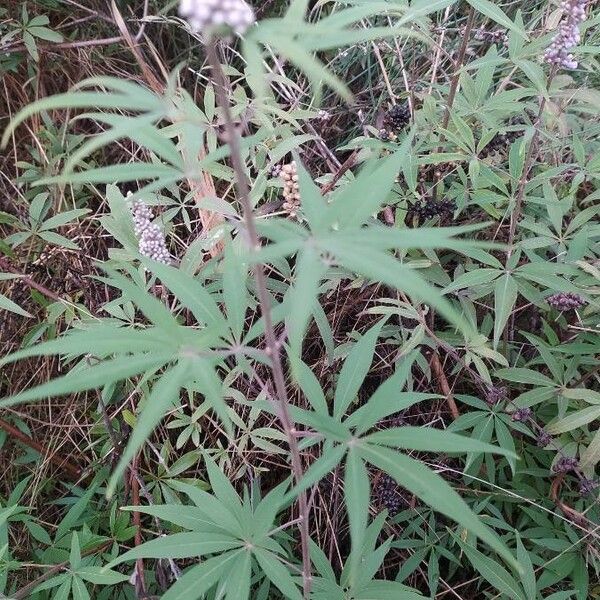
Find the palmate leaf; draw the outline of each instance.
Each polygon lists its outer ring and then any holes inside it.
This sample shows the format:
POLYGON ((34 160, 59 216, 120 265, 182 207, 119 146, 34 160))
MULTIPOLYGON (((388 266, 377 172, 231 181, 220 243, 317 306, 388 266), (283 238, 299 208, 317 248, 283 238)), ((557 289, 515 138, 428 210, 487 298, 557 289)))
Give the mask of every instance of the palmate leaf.
POLYGON ((391 449, 370 444, 361 444, 360 451, 363 458, 395 479, 397 483, 419 498, 435 510, 451 518, 486 543, 509 563, 518 569, 518 564, 510 550, 491 529, 484 525, 455 490, 441 477, 420 462, 391 449))

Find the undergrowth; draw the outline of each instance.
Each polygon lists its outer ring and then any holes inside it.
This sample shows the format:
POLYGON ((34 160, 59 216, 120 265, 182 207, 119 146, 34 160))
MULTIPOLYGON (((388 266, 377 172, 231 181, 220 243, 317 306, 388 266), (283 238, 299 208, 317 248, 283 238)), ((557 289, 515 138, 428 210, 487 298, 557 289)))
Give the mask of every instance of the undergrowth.
POLYGON ((176 1, 86 2, 42 0, 0 7, 0 60, 3 145, 0 168, 0 466, 0 597, 23 599, 284 599, 373 600, 430 598, 548 600, 599 598, 600 324, 600 119, 598 3, 594 1, 503 3, 486 0, 264 1, 251 12, 243 2, 176 1))

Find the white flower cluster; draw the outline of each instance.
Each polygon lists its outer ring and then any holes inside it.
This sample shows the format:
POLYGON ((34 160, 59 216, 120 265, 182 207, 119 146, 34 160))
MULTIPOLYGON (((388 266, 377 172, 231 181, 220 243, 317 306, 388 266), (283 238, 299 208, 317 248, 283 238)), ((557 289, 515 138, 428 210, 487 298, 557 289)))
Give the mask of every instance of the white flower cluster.
POLYGON ((578 45, 581 39, 579 26, 586 18, 585 7, 588 0, 563 0, 560 6, 564 13, 557 33, 554 37, 551 44, 546 50, 544 55, 544 59, 547 63, 559 66, 568 69, 573 69, 577 68, 578 64, 570 50, 578 45))
POLYGON ((141 255, 147 257, 164 264, 171 264, 171 259, 170 254, 167 248, 164 234, 158 225, 152 222, 154 215, 152 210, 142 201, 137 200, 133 202, 131 209, 134 223, 134 230, 139 242, 139 251, 141 255))
POLYGON ((195 31, 203 31, 209 28, 227 26, 239 34, 243 34, 255 21, 255 16, 252 8, 243 0, 180 0, 179 14, 188 20, 191 28, 195 31))

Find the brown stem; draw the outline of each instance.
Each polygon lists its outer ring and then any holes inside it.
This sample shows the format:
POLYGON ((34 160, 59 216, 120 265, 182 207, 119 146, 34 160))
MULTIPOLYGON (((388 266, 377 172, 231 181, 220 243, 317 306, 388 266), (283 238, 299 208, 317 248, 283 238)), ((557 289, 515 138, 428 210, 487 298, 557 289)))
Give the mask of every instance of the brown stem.
MULTIPOLYGON (((280 352, 280 345, 277 339, 272 320, 270 295, 267 290, 265 271, 261 263, 257 263, 254 269, 254 274, 261 312, 265 325, 265 350, 271 361, 271 367, 279 409, 279 419, 287 439, 290 450, 292 469, 295 481, 299 483, 303 475, 303 468, 297 439, 295 435, 295 425, 290 416, 289 402, 280 352)), ((236 190, 243 210, 243 216, 251 251, 257 251, 261 247, 250 198, 250 190, 242 158, 239 134, 234 123, 227 94, 228 80, 221 66, 217 53, 216 41, 212 38, 207 45, 207 58, 212 70, 215 83, 215 90, 218 102, 223 112, 225 128, 231 152, 231 159, 235 175, 236 190)), ((303 569, 302 570, 304 599, 309 599, 312 580, 309 547, 308 507, 306 494, 303 490, 298 498, 303 569)))
POLYGON ((82 470, 69 462, 64 458, 59 456, 39 443, 23 433, 15 427, 2 419, 0 419, 0 428, 12 437, 16 439, 20 442, 33 449, 51 462, 65 471, 71 480, 77 481, 81 480, 82 470))
POLYGON ((333 177, 331 181, 323 185, 320 189, 322 195, 325 195, 333 189, 337 183, 345 173, 355 165, 359 154, 356 149, 346 160, 340 167, 333 177))
MULTIPOLYGON (((15 592, 11 596, 13 600, 24 600, 29 597, 36 587, 64 569, 69 568, 69 561, 64 562, 53 566, 40 576, 20 589, 15 592)), ((112 545, 113 541, 108 540, 99 545, 81 553, 82 558, 103 551, 112 545)))
POLYGON ((24 282, 29 287, 38 291, 44 295, 58 302, 64 302, 64 299, 54 292, 42 285, 36 282, 28 276, 22 273, 7 263, 4 259, 0 258, 0 267, 2 270, 10 272, 18 276, 20 280, 24 282))
POLYGON ((438 353, 434 351, 431 358, 430 362, 434 375, 438 381, 439 386, 445 397, 452 416, 455 421, 460 415, 458 408, 455 401, 443 368, 440 361, 438 353))
MULTIPOLYGON (((38 51, 48 51, 83 48, 108 45, 120 42, 123 38, 120 36, 107 38, 86 40, 71 42, 59 43, 51 44, 37 45, 38 51)), ((0 48, 2 52, 6 53, 19 52, 26 50, 26 45, 22 43, 18 43, 4 48, 0 48)))
MULTIPOLYGON (((442 129, 446 129, 448 125, 452 108, 454 103, 458 87, 460 76, 460 70, 463 65, 469 40, 475 17, 475 9, 471 7, 468 15, 462 42, 459 51, 457 58, 454 65, 454 71, 450 86, 445 112, 442 121, 442 129)), ((445 139, 443 132, 440 141, 440 146, 445 139)))

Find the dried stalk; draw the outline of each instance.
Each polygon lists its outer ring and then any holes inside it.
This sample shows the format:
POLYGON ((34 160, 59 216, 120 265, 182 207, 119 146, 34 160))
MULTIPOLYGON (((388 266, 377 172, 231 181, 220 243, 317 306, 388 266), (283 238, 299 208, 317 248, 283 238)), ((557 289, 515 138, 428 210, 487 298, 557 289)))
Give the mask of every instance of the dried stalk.
MULTIPOLYGON (((262 264, 258 262, 254 268, 254 274, 261 311, 265 326, 265 351, 271 360, 271 368, 275 390, 275 394, 279 404, 279 419, 287 439, 290 451, 292 471, 295 481, 299 483, 303 475, 303 469, 295 427, 289 412, 289 402, 280 350, 272 319, 270 298, 267 289, 265 272, 262 264)), ((231 160, 235 175, 236 190, 243 210, 243 216, 251 250, 256 251, 261 247, 250 197, 250 190, 242 158, 239 134, 234 123, 227 94, 228 80, 221 66, 217 53, 216 41, 213 37, 207 44, 207 58, 212 70, 218 104, 223 112, 224 122, 227 138, 231 151, 231 160)), ((302 571, 304 598, 309 600, 312 576, 309 549, 308 507, 306 493, 302 491, 298 498, 299 513, 298 517, 301 540, 303 567, 302 571)))

